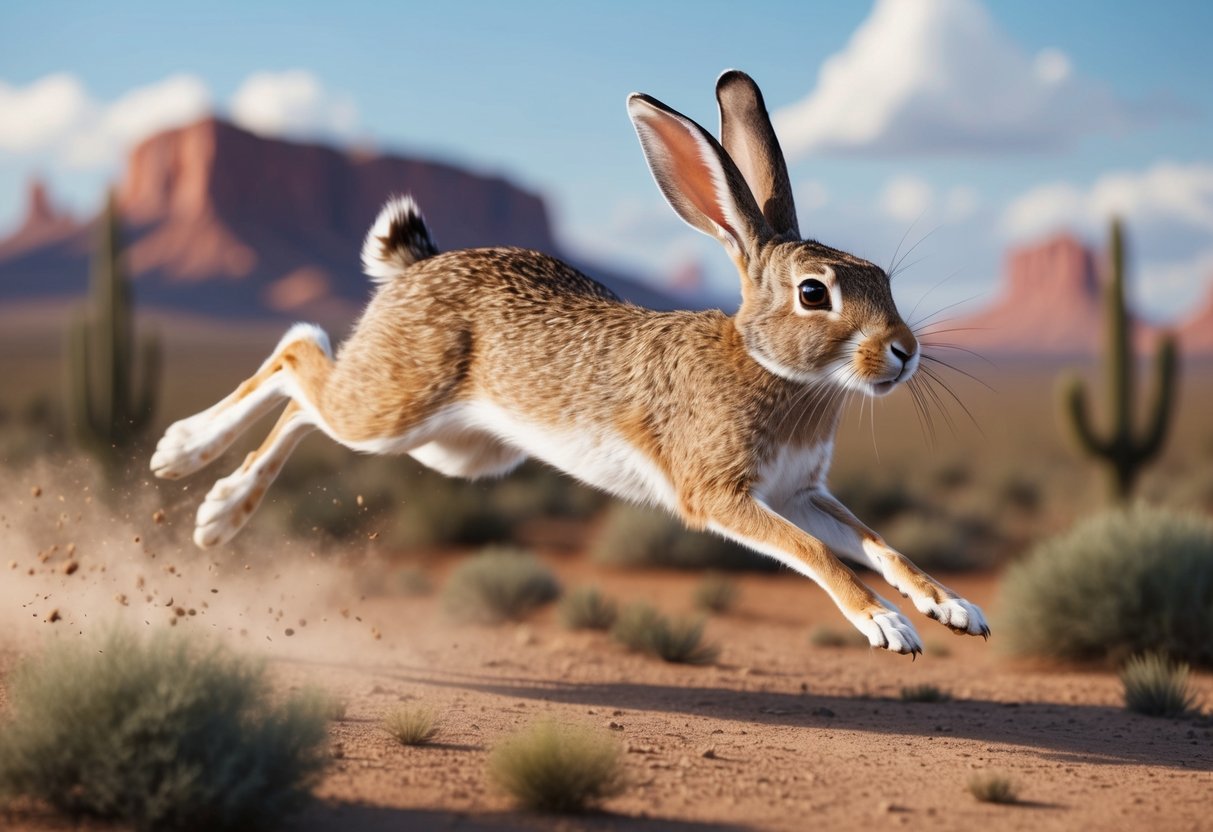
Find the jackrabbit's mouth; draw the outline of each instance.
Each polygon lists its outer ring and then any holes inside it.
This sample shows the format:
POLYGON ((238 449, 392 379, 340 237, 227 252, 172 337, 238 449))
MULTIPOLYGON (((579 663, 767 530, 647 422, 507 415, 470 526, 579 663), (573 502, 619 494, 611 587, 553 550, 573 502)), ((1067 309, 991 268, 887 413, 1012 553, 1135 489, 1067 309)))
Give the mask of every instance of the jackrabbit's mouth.
POLYGON ((874 395, 879 396, 883 396, 889 393, 898 383, 898 379, 885 380, 887 381, 875 382, 871 384, 871 389, 874 395))

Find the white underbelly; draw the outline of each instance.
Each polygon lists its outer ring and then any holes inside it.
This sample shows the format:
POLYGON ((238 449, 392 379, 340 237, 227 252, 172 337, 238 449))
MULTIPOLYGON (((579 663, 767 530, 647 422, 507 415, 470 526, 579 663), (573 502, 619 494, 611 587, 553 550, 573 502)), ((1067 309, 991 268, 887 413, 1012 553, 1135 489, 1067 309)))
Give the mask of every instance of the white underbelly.
POLYGON ((665 476, 645 454, 614 431, 574 421, 558 428, 537 424, 516 413, 489 402, 474 401, 461 403, 444 412, 436 423, 438 429, 426 437, 427 441, 453 440, 468 432, 487 434, 588 484, 628 500, 651 503, 675 509, 678 503, 673 489, 665 476))

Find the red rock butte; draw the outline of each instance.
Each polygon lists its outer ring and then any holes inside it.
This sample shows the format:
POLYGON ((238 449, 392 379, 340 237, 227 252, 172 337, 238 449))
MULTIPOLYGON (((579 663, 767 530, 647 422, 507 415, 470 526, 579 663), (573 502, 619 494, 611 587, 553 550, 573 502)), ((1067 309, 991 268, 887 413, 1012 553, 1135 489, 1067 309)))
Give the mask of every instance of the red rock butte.
MULTIPOLYGON (((421 206, 440 249, 509 245, 536 249, 560 256, 543 199, 498 176, 471 172, 447 163, 403 157, 339 151, 326 146, 264 138, 213 117, 151 136, 133 149, 116 192, 127 241, 127 266, 141 304, 233 319, 288 317, 349 318, 364 304, 371 290, 357 263, 363 237, 384 201, 392 194, 411 193, 421 206)), ((79 223, 56 213, 41 183, 31 185, 26 221, 0 245, 0 300, 78 296, 86 286, 93 219, 79 223)), ((627 299, 665 309, 676 304, 658 291, 593 267, 586 269, 627 299)))

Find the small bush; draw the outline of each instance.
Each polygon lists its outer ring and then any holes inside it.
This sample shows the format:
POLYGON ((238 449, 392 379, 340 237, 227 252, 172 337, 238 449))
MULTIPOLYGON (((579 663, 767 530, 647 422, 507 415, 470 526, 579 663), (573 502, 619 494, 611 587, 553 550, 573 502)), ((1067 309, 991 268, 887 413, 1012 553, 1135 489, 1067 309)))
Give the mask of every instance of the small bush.
POLYGON ((950 695, 934 685, 925 684, 910 686, 903 686, 900 691, 900 699, 905 702, 928 703, 946 702, 952 699, 950 695))
POLYGON ((1120 673, 1126 707, 1130 711, 1148 716, 1169 717, 1183 716, 1195 706, 1195 695, 1189 684, 1189 666, 1182 663, 1176 664, 1162 654, 1150 653, 1132 657, 1126 662, 1120 673))
POLYGON ((818 625, 809 632, 809 642, 816 647, 841 648, 868 648, 870 644, 866 636, 856 630, 850 629, 844 631, 835 629, 825 625, 818 625))
POLYGON ((531 554, 514 549, 494 548, 468 559, 453 572, 444 591, 443 599, 445 610, 459 621, 492 624, 508 620, 520 620, 536 609, 556 599, 561 591, 553 573, 531 554))
POLYGON ((1027 558, 1007 570, 999 606, 1007 612, 1003 628, 1009 648, 1016 653, 1065 660, 1120 661, 1140 652, 1160 652, 1196 665, 1213 666, 1213 643, 1207 636, 1213 629, 1213 523, 1204 517, 1139 506, 1126 510, 1105 512, 1083 521, 1068 532, 1039 544, 1027 558))
POLYGON ((714 574, 709 574, 702 579, 694 591, 694 604, 699 609, 714 613, 724 613, 734 606, 741 592, 735 583, 722 575, 714 574))
POLYGON ((618 642, 629 649, 638 652, 652 652, 653 632, 662 626, 663 617, 652 605, 642 602, 634 602, 623 608, 611 630, 612 637, 618 642))
POLYGON ((714 535, 688 531, 679 520, 664 512, 617 502, 608 512, 600 532, 591 548, 591 556, 598 563, 614 567, 635 568, 652 568, 754 570, 773 571, 779 568, 778 562, 714 535))
POLYGON ((491 779, 525 808, 542 811, 568 813, 581 811, 593 804, 620 793, 624 783, 620 747, 613 737, 605 733, 577 726, 562 725, 552 721, 542 721, 500 743, 491 754, 488 769, 491 779))
POLYGON ((716 645, 704 644, 702 640, 704 623, 700 620, 687 619, 671 620, 646 603, 638 602, 625 607, 612 629, 612 636, 622 644, 632 650, 656 656, 667 662, 700 665, 713 663, 718 656, 720 650, 716 645))
POLYGON ((1000 804, 1012 804, 1017 802, 1017 790, 1013 782, 1007 777, 1002 774, 974 774, 968 782, 968 792, 980 802, 1000 804))
POLYGON ((0 794, 33 798, 67 813, 120 821, 141 830, 211 830, 277 826, 282 816, 300 807, 328 762, 326 704, 324 696, 297 696, 279 702, 272 696, 263 666, 220 650, 199 648, 179 636, 142 639, 117 630, 99 643, 58 644, 19 668, 11 677, 8 691, 13 715, 0 731, 0 794))
POLYGON ((605 596, 595 587, 580 587, 569 592, 562 598, 559 608, 560 617, 565 627, 574 630, 588 629, 593 630, 610 630, 617 617, 617 604, 605 596))
POLYGON ((431 707, 399 707, 388 713, 383 720, 383 727, 403 745, 410 746, 426 744, 435 738, 438 733, 436 714, 431 707))

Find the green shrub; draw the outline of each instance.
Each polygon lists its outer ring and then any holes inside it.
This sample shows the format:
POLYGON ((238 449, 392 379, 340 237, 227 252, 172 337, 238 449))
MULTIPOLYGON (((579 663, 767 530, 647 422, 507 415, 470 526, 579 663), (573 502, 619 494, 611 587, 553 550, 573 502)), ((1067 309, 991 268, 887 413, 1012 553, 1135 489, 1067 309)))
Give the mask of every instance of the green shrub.
POLYGON ((936 703, 949 701, 951 696, 934 685, 926 684, 903 686, 900 691, 900 699, 905 702, 926 703, 936 703))
POLYGON ((714 613, 724 613, 734 606, 739 596, 740 591, 735 582, 719 574, 709 574, 704 577, 697 586, 694 592, 694 604, 699 609, 714 613))
POLYGON ((1025 560, 1010 567, 1004 580, 999 604, 1006 617, 1001 628, 1010 649, 1019 654, 1067 660, 1119 661, 1137 653, 1157 651, 1203 667, 1213 665, 1213 644, 1207 636, 1213 629, 1213 524, 1207 518, 1140 506, 1125 510, 1105 512, 1081 522, 1070 531, 1038 545, 1025 560))
POLYGON ((444 605, 449 614, 459 621, 491 624, 509 620, 520 620, 536 609, 556 599, 561 591, 553 572, 529 553, 509 548, 491 548, 466 560, 452 574, 443 593, 444 605))
POLYGON ((59 643, 22 665, 8 681, 12 716, 0 731, 0 793, 33 798, 67 813, 120 821, 142 830, 210 830, 276 826, 283 816, 303 804, 328 761, 326 711, 329 705, 324 696, 295 696, 279 703, 272 696, 263 666, 217 649, 203 649, 179 637, 162 636, 145 640, 117 630, 99 643, 59 643))
POLYGON ((809 642, 816 647, 843 648, 868 648, 870 644, 866 636, 854 629, 840 630, 824 625, 818 625, 809 632, 809 642))
POLYGON ((1187 664, 1173 662, 1165 656, 1157 653, 1150 653, 1132 657, 1126 662, 1120 673, 1126 707, 1130 711, 1148 716, 1171 717, 1181 716, 1194 708, 1195 696, 1189 685, 1189 668, 1187 664))
POLYGON ((981 802, 1001 804, 1012 804, 1017 802, 1017 790, 1013 782, 1004 775, 992 773, 973 775, 968 782, 968 790, 972 796, 981 802))
POLYGON ((579 726, 563 725, 546 719, 501 742, 490 755, 488 767, 490 778, 525 808, 553 812, 577 812, 621 792, 624 784, 621 751, 618 743, 608 734, 579 726))
POLYGON ((431 707, 405 707, 396 708, 387 714, 383 721, 384 728, 403 745, 409 746, 420 745, 430 742, 438 733, 436 713, 431 707))
POLYGON ((591 556, 598 563, 614 567, 635 568, 657 567, 662 568, 695 569, 754 570, 773 571, 779 568, 778 562, 712 534, 691 532, 676 518, 665 512, 617 502, 608 511, 599 534, 591 547, 591 556))
POLYGON ((562 599, 559 606, 560 617, 565 627, 574 630, 588 629, 595 630, 609 630, 615 622, 617 615, 617 606, 615 602, 604 595, 595 587, 579 587, 566 594, 562 599))
POLYGON ((700 665, 714 663, 719 653, 719 647, 702 642, 704 623, 700 620, 687 619, 671 620, 646 603, 637 602, 624 607, 611 631, 614 638, 629 649, 650 654, 668 662, 700 665))

